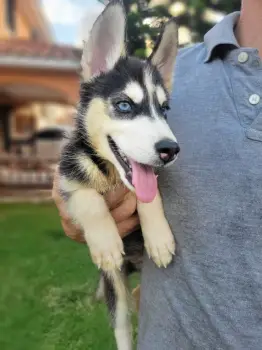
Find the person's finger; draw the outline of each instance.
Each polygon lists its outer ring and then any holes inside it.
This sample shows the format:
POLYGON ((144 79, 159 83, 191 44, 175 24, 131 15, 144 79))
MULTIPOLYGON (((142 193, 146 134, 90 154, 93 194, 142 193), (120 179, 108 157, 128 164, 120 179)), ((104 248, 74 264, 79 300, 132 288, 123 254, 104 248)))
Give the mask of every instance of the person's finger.
POLYGON ((58 208, 59 214, 62 220, 67 221, 73 222, 72 221, 72 219, 68 212, 67 213, 66 207, 64 203, 61 203, 58 208))
POLYGON ((85 243, 85 241, 83 233, 80 227, 76 225, 73 223, 71 218, 66 209, 66 206, 64 201, 58 190, 59 176, 58 167, 57 167, 54 174, 53 186, 52 193, 52 197, 58 210, 59 214, 61 218, 61 224, 64 231, 66 235, 67 236, 73 240, 74 240, 81 243, 85 243))
POLYGON ((59 174, 58 167, 57 165, 54 172, 53 181, 53 191, 56 192, 58 184, 59 174))
POLYGON ((57 186, 55 185, 53 185, 52 194, 52 198, 57 207, 59 207, 59 206, 63 201, 63 200, 59 193, 57 189, 57 186))
POLYGON ((69 220, 70 218, 70 217, 66 209, 66 206, 64 201, 58 190, 58 181, 59 177, 58 168, 56 168, 54 176, 53 186, 52 193, 52 198, 54 201, 56 205, 59 212, 59 214, 63 220, 69 220))
POLYGON ((120 237, 123 238, 133 231, 137 228, 139 227, 139 218, 137 214, 135 214, 128 219, 121 222, 117 224, 117 226, 119 233, 120 237))
POLYGON ((104 196, 105 200, 106 201, 109 208, 109 209, 113 209, 117 207, 123 200, 125 196, 129 191, 125 186, 120 186, 116 188, 116 189, 109 192, 104 196))
POLYGON ((78 227, 73 224, 70 220, 61 220, 61 224, 66 236, 75 241, 82 243, 86 243, 82 230, 78 227))
POLYGON ((116 222, 117 223, 125 220, 132 216, 136 211, 137 205, 137 200, 135 194, 131 193, 133 192, 128 192, 125 196, 123 200, 120 205, 112 210, 111 209, 111 214, 114 219, 116 222))

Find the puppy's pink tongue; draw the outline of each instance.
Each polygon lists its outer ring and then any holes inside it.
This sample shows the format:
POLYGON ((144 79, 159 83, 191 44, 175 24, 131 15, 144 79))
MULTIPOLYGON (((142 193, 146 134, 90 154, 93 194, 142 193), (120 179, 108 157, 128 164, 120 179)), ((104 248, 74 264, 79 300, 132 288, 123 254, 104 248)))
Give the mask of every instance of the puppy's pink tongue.
POLYGON ((152 202, 155 197, 157 193, 157 180, 156 176, 153 171, 152 167, 145 165, 140 164, 132 160, 130 160, 130 161, 132 168, 132 183, 135 188, 137 198, 142 202, 147 203, 152 202))

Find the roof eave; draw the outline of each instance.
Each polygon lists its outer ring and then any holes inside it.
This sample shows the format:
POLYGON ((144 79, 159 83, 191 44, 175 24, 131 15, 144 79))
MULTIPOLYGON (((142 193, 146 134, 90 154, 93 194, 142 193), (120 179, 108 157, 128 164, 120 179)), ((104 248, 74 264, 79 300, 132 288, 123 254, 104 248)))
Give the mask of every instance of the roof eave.
POLYGON ((24 57, 19 57, 6 55, 4 56, 0 56, 0 67, 26 68, 31 69, 55 70, 60 71, 75 71, 75 72, 79 71, 80 63, 76 61, 70 60, 60 60, 44 58, 24 57))

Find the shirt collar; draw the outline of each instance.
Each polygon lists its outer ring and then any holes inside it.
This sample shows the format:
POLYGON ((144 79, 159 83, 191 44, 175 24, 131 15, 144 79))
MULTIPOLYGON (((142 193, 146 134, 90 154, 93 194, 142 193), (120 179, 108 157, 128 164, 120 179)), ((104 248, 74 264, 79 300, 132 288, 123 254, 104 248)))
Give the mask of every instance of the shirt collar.
POLYGON ((205 59, 205 62, 208 62, 210 60, 215 48, 221 45, 233 45, 236 49, 240 47, 238 43, 234 34, 234 28, 241 12, 235 12, 226 16, 225 16, 223 20, 217 24, 210 30, 206 34, 204 37, 204 42, 206 46, 207 52, 205 59))

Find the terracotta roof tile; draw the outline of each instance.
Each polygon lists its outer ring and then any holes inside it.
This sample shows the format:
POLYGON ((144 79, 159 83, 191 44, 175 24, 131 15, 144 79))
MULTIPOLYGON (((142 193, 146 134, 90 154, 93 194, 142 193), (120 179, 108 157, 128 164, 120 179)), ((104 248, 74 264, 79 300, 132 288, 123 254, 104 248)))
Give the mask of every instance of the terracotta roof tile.
POLYGON ((67 60, 80 61, 81 54, 81 50, 71 46, 65 46, 43 42, 25 40, 17 39, 11 39, 7 40, 0 40, 0 56, 14 56, 36 58, 44 58, 62 60, 67 60))

